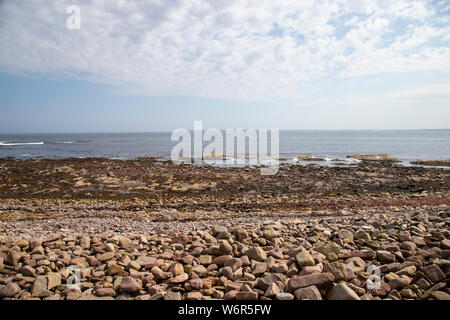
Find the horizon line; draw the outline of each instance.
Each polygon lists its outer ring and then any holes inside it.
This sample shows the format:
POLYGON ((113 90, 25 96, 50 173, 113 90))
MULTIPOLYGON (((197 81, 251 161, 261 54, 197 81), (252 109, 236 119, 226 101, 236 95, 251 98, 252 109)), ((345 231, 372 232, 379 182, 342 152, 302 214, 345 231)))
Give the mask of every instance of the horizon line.
MULTIPOLYGON (((170 133, 179 128, 168 131, 96 131, 88 132, 90 131, 76 132, 12 132, 0 132, 0 135, 33 135, 56 134, 119 134, 160 133, 170 133)), ((277 129, 280 131, 446 131, 450 130, 450 128, 439 128, 435 129, 427 128, 421 128, 419 129, 277 129)), ((236 128, 221 128, 218 130, 234 129, 232 130, 241 129, 247 130, 250 129, 255 129, 257 130, 262 129, 275 130, 278 128, 255 128, 251 127, 247 128, 238 127, 236 128)), ((210 129, 219 129, 217 128, 204 128, 203 131, 210 129)), ((194 131, 194 129, 186 129, 190 131, 194 131)))

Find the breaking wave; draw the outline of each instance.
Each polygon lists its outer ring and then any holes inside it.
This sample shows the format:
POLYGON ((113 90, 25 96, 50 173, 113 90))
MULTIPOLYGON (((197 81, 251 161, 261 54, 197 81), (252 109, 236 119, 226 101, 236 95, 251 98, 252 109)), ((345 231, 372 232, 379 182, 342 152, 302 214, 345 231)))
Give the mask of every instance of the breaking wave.
POLYGON ((43 142, 0 142, 0 146, 12 146, 29 145, 42 145, 45 143, 43 142))

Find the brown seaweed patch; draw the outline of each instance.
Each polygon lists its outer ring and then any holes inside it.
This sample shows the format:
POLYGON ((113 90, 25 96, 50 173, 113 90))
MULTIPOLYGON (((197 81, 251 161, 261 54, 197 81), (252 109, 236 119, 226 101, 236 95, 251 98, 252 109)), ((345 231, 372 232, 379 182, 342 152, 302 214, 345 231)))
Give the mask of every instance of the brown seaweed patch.
POLYGON ((450 166, 450 160, 424 160, 420 161, 414 161, 410 162, 411 164, 418 165, 437 166, 450 166))
POLYGON ((354 153, 356 154, 351 154, 347 155, 347 158, 352 158, 360 160, 371 161, 399 161, 399 159, 392 157, 385 153, 375 154, 360 154, 354 153))

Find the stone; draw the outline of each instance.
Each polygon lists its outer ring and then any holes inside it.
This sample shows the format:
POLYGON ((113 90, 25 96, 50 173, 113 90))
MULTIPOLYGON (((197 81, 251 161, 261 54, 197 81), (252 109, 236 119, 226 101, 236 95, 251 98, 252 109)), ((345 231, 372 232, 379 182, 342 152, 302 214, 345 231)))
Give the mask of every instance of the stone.
POLYGON ((368 241, 371 241, 371 238, 369 234, 365 231, 361 229, 359 229, 354 235, 354 236, 356 239, 360 239, 368 241))
POLYGON ((220 241, 219 250, 225 254, 230 254, 232 251, 232 247, 228 241, 226 240, 222 240, 220 241))
POLYGON ((87 259, 83 257, 77 257, 72 259, 71 258, 70 263, 72 265, 80 265, 87 259))
POLYGON ((341 249, 338 245, 334 244, 326 244, 324 245, 323 245, 315 247, 314 248, 315 251, 320 253, 326 256, 330 255, 332 253, 336 254, 336 255, 340 253, 341 249))
POLYGON ((137 261, 133 260, 134 261, 130 261, 129 265, 128 263, 128 268, 138 271, 141 269, 141 266, 137 261))
POLYGON ((212 234, 215 235, 216 235, 222 232, 227 232, 228 230, 228 228, 224 226, 214 225, 216 226, 213 226, 212 230, 212 234))
POLYGON ((160 300, 165 298, 166 292, 159 292, 153 295, 152 294, 149 300, 160 300))
POLYGON ((291 264, 288 269, 286 273, 287 276, 290 277, 291 277, 297 274, 298 272, 298 271, 297 267, 293 264, 291 264))
POLYGON ((445 275, 442 271, 436 264, 432 264, 423 268, 423 270, 426 276, 434 283, 436 283, 444 279, 445 279, 445 275))
POLYGON ((403 231, 399 232, 399 233, 398 237, 400 241, 411 241, 411 236, 409 231, 403 231))
POLYGON ((203 288, 203 281, 200 279, 193 279, 189 281, 189 283, 192 289, 195 290, 199 290, 203 288))
POLYGON ((450 249, 450 239, 445 239, 441 241, 441 248, 444 249, 450 249))
POLYGON ((188 300, 202 300, 203 296, 200 292, 188 292, 187 297, 188 300))
POLYGON ((232 291, 228 291, 224 296, 224 299, 227 300, 232 300, 236 299, 237 292, 238 293, 240 292, 236 290, 230 290, 232 291))
POLYGON ((136 262, 140 264, 141 266, 142 267, 146 269, 150 269, 154 267, 157 261, 157 259, 156 258, 142 255, 143 256, 139 256, 136 260, 136 262))
POLYGON ((58 294, 54 294, 54 295, 47 297, 43 298, 43 300, 56 301, 61 300, 61 296, 58 294))
POLYGON ((393 289, 388 295, 387 298, 389 298, 393 300, 401 300, 402 298, 400 294, 397 290, 393 289))
POLYGON ((200 264, 205 265, 210 265, 212 262, 212 256, 210 255, 200 255, 199 259, 200 263, 200 264))
POLYGON ((21 268, 21 272, 24 276, 31 277, 35 277, 36 274, 34 268, 33 268, 30 266, 25 266, 21 268))
POLYGON ((224 267, 220 270, 222 274, 222 275, 231 280, 233 280, 233 276, 234 277, 232 268, 228 266, 229 267, 224 267))
POLYGON ((258 262, 254 264, 252 271, 255 275, 260 275, 267 271, 267 264, 262 262, 258 262))
POLYGON ((433 298, 437 300, 450 300, 450 295, 448 293, 441 291, 433 291, 431 295, 432 297, 433 298))
POLYGON ((102 254, 99 254, 97 257, 97 258, 100 262, 104 262, 110 260, 115 256, 115 252, 106 252, 102 254))
POLYGON ((297 263, 300 267, 310 266, 314 266, 315 264, 315 262, 311 255, 308 251, 303 251, 301 252, 300 252, 295 256, 297 263))
POLYGON ((338 284, 334 286, 331 289, 327 294, 327 299, 330 300, 360 300, 359 296, 350 288, 344 283, 338 283, 338 284))
POLYGON ((171 284, 179 284, 184 282, 188 280, 189 278, 188 274, 184 273, 175 277, 168 279, 166 283, 171 284))
POLYGON ((365 272, 366 270, 366 262, 362 259, 359 257, 353 257, 346 260, 345 263, 347 265, 352 269, 354 273, 358 273, 365 272))
POLYGON ((96 289, 95 293, 97 296, 104 297, 106 296, 113 297, 117 294, 116 293, 113 288, 100 288, 96 289))
POLYGON ((342 280, 347 281, 353 279, 355 276, 352 269, 347 265, 341 262, 334 262, 330 263, 325 263, 324 266, 323 271, 326 272, 332 273, 334 275, 335 281, 340 281, 342 280))
POLYGON ((35 239, 31 240, 29 244, 30 246, 30 250, 32 250, 32 251, 37 247, 41 247, 42 243, 42 241, 38 239, 35 239))
POLYGON ((25 240, 26 239, 22 239, 17 241, 13 244, 15 245, 21 247, 19 248, 24 248, 29 246, 29 241, 25 240))
POLYGON ((238 241, 241 241, 245 239, 249 236, 247 231, 243 229, 240 228, 235 231, 235 236, 237 237, 238 241))
POLYGON ((212 264, 215 264, 220 267, 224 266, 225 261, 226 261, 233 258, 231 255, 220 255, 222 256, 218 256, 213 259, 212 264))
POLYGON ((389 251, 383 250, 377 250, 376 255, 377 253, 377 259, 383 263, 390 263, 395 262, 396 258, 394 254, 390 253, 389 251))
POLYGON ((407 288, 404 288, 399 292, 401 296, 408 299, 412 299, 417 298, 417 294, 412 290, 407 288))
POLYGON ((235 297, 236 300, 258 300, 258 293, 253 291, 249 292, 238 292, 235 297))
POLYGON ((78 289, 67 289, 65 292, 66 300, 77 300, 81 295, 81 291, 78 289))
POLYGON ((279 293, 276 295, 276 299, 279 300, 285 301, 288 300, 294 300, 294 295, 293 295, 290 293, 282 292, 284 293, 279 293))
POLYGON ((316 273, 314 274, 306 275, 302 276, 298 276, 291 278, 288 282, 288 292, 292 292, 300 288, 308 287, 313 286, 320 288, 324 287, 330 284, 334 281, 334 276, 330 273, 316 273))
POLYGON ((61 285, 61 274, 57 273, 48 273, 47 276, 48 281, 47 285, 47 289, 50 290, 60 285, 61 285))
POLYGON ((300 275, 306 275, 316 273, 321 273, 323 270, 323 264, 321 263, 319 263, 314 266, 307 266, 303 268, 299 274, 300 275))
POLYGON ((295 291, 294 295, 297 300, 322 300, 322 297, 317 287, 315 286, 310 286, 308 287, 302 288, 295 291))
POLYGON ((141 244, 146 245, 148 244, 148 240, 146 236, 144 235, 139 235, 138 237, 140 245, 141 244))
POLYGON ((415 265, 409 265, 411 266, 407 266, 400 270, 395 273, 400 276, 405 275, 411 275, 415 274, 417 269, 415 265))
POLYGON ((250 259, 258 261, 264 261, 267 259, 267 255, 265 251, 260 247, 254 247, 252 248, 251 248, 246 251, 245 250, 245 255, 247 255, 250 259))
POLYGON ((154 285, 148 288, 148 292, 152 295, 154 295, 161 292, 165 292, 168 286, 167 284, 162 284, 158 285, 154 285))
POLYGON ((32 290, 32 296, 39 296, 43 291, 47 290, 48 280, 49 279, 45 276, 39 276, 34 280, 32 290))
POLYGON ((412 253, 412 254, 416 252, 417 246, 414 242, 410 241, 404 241, 400 246, 400 248, 407 251, 412 253))
POLYGON ((209 272, 208 271, 203 265, 197 265, 193 267, 192 267, 190 271, 197 274, 197 275, 202 276, 209 272))
POLYGON ((288 266, 284 263, 278 263, 274 265, 273 264, 272 269, 271 267, 272 272, 279 273, 283 273, 283 274, 287 272, 288 270, 288 266))
POLYGON ((14 297, 17 293, 19 293, 21 289, 20 288, 16 283, 12 282, 0 287, 0 298, 10 297, 14 297))
POLYGON ((172 276, 177 276, 184 273, 184 268, 182 264, 175 262, 170 265, 168 272, 170 272, 174 275, 172 276))
POLYGON ((273 240, 275 238, 279 237, 279 233, 276 231, 272 229, 268 229, 264 230, 263 234, 264 238, 268 239, 269 240, 273 240))
POLYGON ((392 289, 401 289, 408 285, 409 283, 410 282, 405 279, 400 277, 401 278, 396 278, 389 281, 389 284, 392 289))
POLYGON ((128 238, 124 236, 119 236, 119 245, 123 247, 126 247, 131 245, 132 243, 132 241, 128 238))
POLYGON ((423 278, 420 279, 415 282, 415 283, 420 289, 425 290, 429 289, 430 287, 430 283, 426 280, 423 278))
POLYGON ((89 249, 90 247, 90 237, 88 236, 82 236, 80 240, 80 245, 82 249, 89 249))
POLYGON ((107 272, 109 276, 110 275, 115 275, 123 271, 124 269, 124 267, 117 264, 118 263, 114 263, 110 265, 107 272))
POLYGON ((105 250, 108 252, 114 252, 115 250, 115 246, 111 243, 107 243, 105 246, 105 250))
POLYGON ((169 291, 165 294, 164 299, 165 300, 181 300, 181 296, 180 292, 175 292, 169 291))
POLYGON ((163 280, 169 278, 173 276, 172 273, 168 272, 166 272, 162 271, 159 267, 155 266, 151 269, 151 273, 155 276, 157 280, 163 280))
POLYGON ((354 238, 353 233, 347 230, 338 230, 337 233, 338 237, 342 239, 343 239, 344 243, 348 242, 353 241, 354 238))
POLYGON ((265 292, 264 296, 267 297, 271 297, 275 296, 279 293, 281 292, 280 289, 276 283, 271 283, 265 292))
POLYGON ((13 266, 17 266, 21 257, 20 253, 19 252, 10 250, 5 260, 6 263, 13 266))
POLYGON ((230 259, 226 261, 225 260, 224 266, 228 266, 232 268, 233 271, 235 271, 242 267, 242 260, 239 258, 232 258, 234 259, 230 259))
POLYGON ((120 286, 121 290, 131 294, 137 294, 142 288, 141 284, 134 278, 129 276, 123 278, 120 286))

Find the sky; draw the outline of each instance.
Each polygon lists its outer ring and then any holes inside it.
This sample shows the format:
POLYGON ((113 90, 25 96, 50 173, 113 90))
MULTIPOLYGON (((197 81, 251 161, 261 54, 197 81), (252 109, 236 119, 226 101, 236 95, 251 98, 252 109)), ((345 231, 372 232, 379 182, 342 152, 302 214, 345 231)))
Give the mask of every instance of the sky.
POLYGON ((83 0, 0 0, 0 133, 101 132, 170 131, 177 128, 193 128, 193 120, 203 120, 205 128, 352 129, 450 129, 450 2, 445 0, 325 0, 321 1, 297 0, 274 1, 270 0, 83 0), (80 29, 68 28, 77 16, 67 8, 74 5, 79 7, 80 29))

